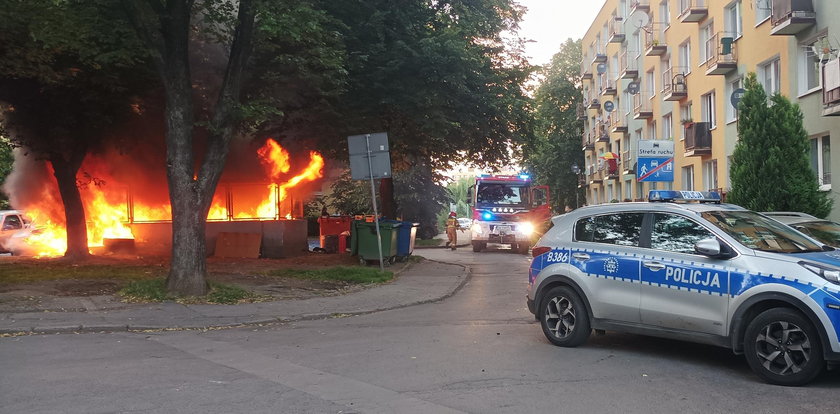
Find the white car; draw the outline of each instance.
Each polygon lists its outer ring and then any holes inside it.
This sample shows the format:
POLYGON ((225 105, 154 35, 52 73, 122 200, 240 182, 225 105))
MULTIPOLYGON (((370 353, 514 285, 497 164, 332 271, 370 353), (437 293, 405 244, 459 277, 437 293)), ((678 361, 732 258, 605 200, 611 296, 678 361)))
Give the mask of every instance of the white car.
POLYGON ((840 224, 827 220, 818 218, 805 213, 793 212, 764 212, 763 214, 768 216, 782 223, 790 226, 814 238, 819 241, 836 248, 840 248, 840 224))
POLYGON ((31 233, 31 222, 26 217, 23 212, 16 210, 0 210, 0 253, 9 253, 14 254, 19 250, 19 246, 15 242, 20 240, 31 233))
POLYGON ((784 385, 804 385, 818 376, 828 366, 840 363, 840 252, 768 217, 731 204, 723 204, 716 193, 650 191, 650 202, 612 203, 583 207, 552 219, 554 225, 532 249, 527 303, 551 343, 569 348, 583 344, 592 331, 621 331, 717 345, 743 355, 754 372, 768 382, 784 385))

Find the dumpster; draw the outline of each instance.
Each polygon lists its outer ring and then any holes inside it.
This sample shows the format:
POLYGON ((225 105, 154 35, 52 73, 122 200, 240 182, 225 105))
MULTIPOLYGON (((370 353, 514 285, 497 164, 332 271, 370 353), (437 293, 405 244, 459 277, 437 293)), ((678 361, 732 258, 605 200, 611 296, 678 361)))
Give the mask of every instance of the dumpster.
MULTIPOLYGON (((379 260, 379 253, 377 241, 375 223, 356 220, 351 224, 351 253, 358 256, 360 264, 364 265, 373 260, 379 260)), ((386 263, 393 263, 397 255, 398 233, 401 223, 392 221, 380 221, 379 224, 381 234, 382 252, 383 261, 386 263)))
POLYGON ((397 250, 397 257, 401 260, 405 260, 413 253, 417 228, 419 227, 419 223, 403 221, 398 229, 397 250))
POLYGON ((345 232, 350 230, 352 219, 350 216, 321 216, 318 220, 320 230, 320 247, 325 249, 327 248, 326 244, 327 240, 326 236, 331 236, 333 235, 337 236, 345 232))

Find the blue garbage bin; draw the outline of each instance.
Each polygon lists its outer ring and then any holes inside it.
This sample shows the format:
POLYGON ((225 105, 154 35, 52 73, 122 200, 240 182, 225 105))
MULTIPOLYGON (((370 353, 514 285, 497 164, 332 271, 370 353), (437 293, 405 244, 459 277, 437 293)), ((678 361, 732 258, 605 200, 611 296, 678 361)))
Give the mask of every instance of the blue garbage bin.
POLYGON ((404 221, 399 228, 397 242, 397 257, 403 260, 412 254, 414 249, 416 234, 419 223, 415 223, 404 221))

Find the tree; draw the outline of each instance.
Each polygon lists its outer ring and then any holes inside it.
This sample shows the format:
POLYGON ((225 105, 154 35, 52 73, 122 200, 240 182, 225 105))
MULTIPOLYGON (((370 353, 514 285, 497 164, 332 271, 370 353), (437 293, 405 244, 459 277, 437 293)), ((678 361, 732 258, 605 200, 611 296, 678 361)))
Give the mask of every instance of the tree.
POLYGON ((584 162, 581 150, 581 137, 582 123, 577 118, 576 110, 582 99, 581 87, 579 79, 579 64, 581 57, 581 41, 569 39, 561 45, 560 51, 553 56, 551 63, 542 69, 543 79, 535 94, 535 131, 532 139, 525 144, 523 150, 523 157, 528 168, 534 175, 537 182, 549 186, 552 194, 552 206, 560 211, 567 206, 577 206, 582 193, 578 186, 578 176, 571 171, 574 164, 583 169, 584 162))
POLYGON ((103 0, 84 1, 80 0, 33 0, 7 2, 0 10, 0 100, 5 102, 3 127, 7 130, 12 144, 50 163, 64 207, 67 236, 66 258, 82 258, 88 256, 87 235, 84 208, 77 184, 77 174, 87 153, 101 149, 106 142, 113 143, 127 136, 112 134, 113 126, 137 116, 133 98, 149 85, 143 63, 146 56, 137 39, 119 17, 122 11, 111 2, 103 0))
POLYGON ((750 73, 745 80, 746 92, 739 104, 738 134, 739 138, 733 153, 730 171, 732 189, 727 196, 727 201, 755 211, 800 211, 819 217, 824 217, 831 211, 832 203, 826 192, 819 191, 818 181, 810 165, 808 135, 803 126, 802 120, 803 116, 799 107, 780 94, 773 95, 769 101, 762 85, 758 82, 754 73, 750 73))
MULTIPOLYGON (((0 131, 0 183, 4 182, 6 178, 11 173, 14 159, 13 158, 12 145, 10 141, 2 135, 0 131)), ((0 193, 0 209, 6 209, 10 208, 9 202, 3 193, 0 193)))

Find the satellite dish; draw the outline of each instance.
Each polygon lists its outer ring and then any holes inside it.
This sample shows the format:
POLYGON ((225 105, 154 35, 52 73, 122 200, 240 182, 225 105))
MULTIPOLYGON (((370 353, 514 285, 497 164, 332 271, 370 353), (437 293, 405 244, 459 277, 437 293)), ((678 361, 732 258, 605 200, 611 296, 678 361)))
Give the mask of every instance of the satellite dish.
POLYGON ((742 88, 738 88, 733 91, 730 97, 730 102, 734 108, 738 109, 738 105, 746 91, 746 90, 742 88))
POLYGON ((632 21, 636 23, 636 27, 639 28, 646 26, 650 23, 650 17, 647 13, 643 12, 635 13, 635 11, 632 18, 633 19, 632 21))
POLYGON ((612 112, 614 109, 614 104, 613 102, 608 100, 603 103, 604 110, 608 112, 612 112))
POLYGON ((628 83, 626 90, 632 95, 636 95, 639 91, 639 83, 635 81, 628 83))
POLYGON ((603 63, 599 63, 596 65, 596 69, 597 73, 602 74, 606 72, 606 64, 602 62, 603 63))

